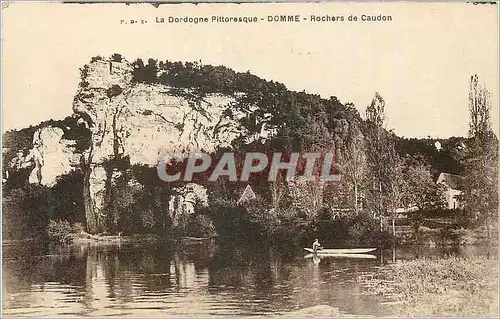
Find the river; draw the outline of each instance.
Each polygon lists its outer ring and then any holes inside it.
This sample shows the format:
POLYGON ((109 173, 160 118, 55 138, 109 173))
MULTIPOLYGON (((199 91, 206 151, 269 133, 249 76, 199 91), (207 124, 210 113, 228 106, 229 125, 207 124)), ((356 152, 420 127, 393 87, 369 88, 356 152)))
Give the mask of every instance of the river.
POLYGON ((368 278, 390 263, 424 257, 438 257, 446 254, 471 256, 498 253, 485 247, 441 248, 401 248, 375 251, 373 259, 335 258, 311 259, 298 247, 287 248, 251 249, 238 247, 196 246, 169 247, 157 244, 139 245, 128 244, 103 246, 89 245, 58 247, 27 243, 3 246, 3 316, 132 316, 137 317, 164 316, 204 316, 295 315, 299 316, 312 315, 322 316, 343 315, 388 315, 383 300, 379 297, 366 294, 363 288, 362 278, 368 278))

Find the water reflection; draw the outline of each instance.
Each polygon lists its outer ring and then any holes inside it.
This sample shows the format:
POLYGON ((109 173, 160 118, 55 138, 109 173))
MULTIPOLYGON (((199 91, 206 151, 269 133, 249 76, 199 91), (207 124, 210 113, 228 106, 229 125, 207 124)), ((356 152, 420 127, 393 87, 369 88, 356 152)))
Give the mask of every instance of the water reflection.
POLYGON ((359 275, 377 271, 381 264, 416 258, 433 253, 437 255, 448 254, 474 255, 488 253, 488 248, 463 248, 447 251, 411 248, 406 249, 380 250, 380 256, 375 259, 347 259, 329 258, 305 259, 299 248, 290 252, 274 249, 255 249, 225 246, 217 247, 198 246, 177 248, 159 245, 137 246, 130 245, 114 246, 72 246, 64 248, 30 245, 4 246, 3 273, 3 291, 4 315, 41 316, 68 315, 102 316, 106 315, 133 316, 217 315, 286 314, 293 310, 319 306, 336 308, 340 314, 384 314, 376 299, 363 294, 362 286, 357 282, 359 275))

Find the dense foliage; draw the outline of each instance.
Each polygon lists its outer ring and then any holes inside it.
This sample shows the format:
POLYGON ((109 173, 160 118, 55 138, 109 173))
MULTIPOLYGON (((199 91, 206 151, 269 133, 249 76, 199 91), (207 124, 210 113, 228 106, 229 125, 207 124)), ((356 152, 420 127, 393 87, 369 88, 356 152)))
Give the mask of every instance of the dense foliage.
POLYGON ((85 216, 83 200, 83 174, 79 171, 74 171, 70 173, 59 177, 55 185, 50 187, 41 185, 28 183, 16 188, 4 188, 2 205, 3 219, 2 229, 4 237, 10 239, 22 239, 28 237, 44 237, 46 228, 50 221, 63 220, 73 223, 85 223, 85 216))
MULTIPOLYGON (((276 182, 270 182, 256 174, 248 182, 257 197, 243 203, 237 202, 246 185, 221 179, 214 183, 206 183, 202 175, 196 182, 207 187, 209 207, 196 203, 196 214, 175 216, 169 208, 178 202, 180 183, 164 184, 157 176, 156 168, 140 165, 130 165, 128 158, 114 158, 104 165, 109 176, 119 176, 106 182, 106 202, 103 210, 107 232, 129 234, 145 233, 177 237, 188 236, 205 237, 217 234, 228 241, 285 239, 307 244, 315 237, 321 237, 324 243, 372 242, 387 239, 389 235, 384 223, 397 217, 397 210, 416 207, 422 217, 423 212, 438 211, 442 205, 442 189, 434 182, 441 172, 464 174, 473 179, 464 195, 468 201, 466 209, 473 207, 489 212, 481 215, 489 221, 497 204, 492 198, 495 192, 496 171, 489 172, 498 155, 491 150, 498 143, 495 136, 489 144, 477 142, 486 140, 475 135, 464 138, 439 139, 441 149, 436 147, 436 139, 404 139, 385 129, 385 100, 377 93, 369 106, 364 121, 353 104, 342 104, 335 96, 325 100, 318 95, 288 90, 283 84, 264 80, 248 72, 239 73, 225 67, 149 59, 146 63, 139 59, 133 63, 133 83, 168 86, 171 93, 181 96, 194 103, 213 93, 232 96, 236 101, 228 112, 246 110, 247 117, 240 120, 250 133, 260 132, 264 122, 275 133, 271 139, 246 144, 243 137, 232 142, 241 155, 251 151, 271 153, 275 151, 284 152, 284 159, 292 152, 302 151, 334 152, 334 171, 343 175, 341 182, 322 183, 318 182, 296 183, 285 180, 282 173, 276 182), (479 197, 471 187, 483 188, 485 192, 479 197)), ((86 168, 83 163, 70 173, 60 177, 55 185, 50 187, 27 183, 34 164, 10 170, 3 183, 4 237, 13 238, 26 234, 44 233, 48 226, 50 236, 65 239, 68 228, 64 221, 71 223, 85 222, 83 192, 86 168)), ((74 152, 81 153, 89 148, 91 133, 78 114, 59 121, 47 121, 33 127, 4 133, 3 163, 9 167, 18 158, 26 157, 33 147, 33 135, 40 127, 51 126, 62 128, 64 139, 73 141, 74 152)), ((483 120, 477 119, 475 126, 484 131, 487 112, 482 109, 483 120)), ((121 88, 116 85, 107 91, 109 99, 122 92, 121 88)), ((87 66, 82 69, 81 87, 86 87, 87 66)), ((123 60, 122 56, 114 55, 111 60, 118 62, 123 60)), ((225 151, 221 149, 211 156, 218 157, 225 151)), ((90 63, 103 59, 97 56, 90 63)), ((241 158, 237 158, 237 164, 241 166, 241 158)))

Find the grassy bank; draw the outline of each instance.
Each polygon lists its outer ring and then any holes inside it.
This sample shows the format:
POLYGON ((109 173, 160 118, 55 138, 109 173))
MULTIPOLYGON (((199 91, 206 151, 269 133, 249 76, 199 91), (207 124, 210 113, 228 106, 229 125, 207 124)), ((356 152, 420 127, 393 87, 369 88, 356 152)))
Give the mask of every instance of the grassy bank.
POLYGON ((413 233, 398 237, 400 243, 407 245, 423 245, 432 247, 437 246, 445 247, 456 246, 481 245, 498 245, 498 233, 495 232, 491 234, 491 237, 488 236, 488 230, 481 227, 470 229, 434 228, 430 228, 422 226, 419 230, 418 234, 413 233))
POLYGON ((496 258, 489 259, 485 257, 463 258, 449 257, 444 259, 432 260, 424 259, 399 263, 384 269, 377 279, 370 280, 368 288, 371 292, 391 300, 385 304, 394 315, 403 316, 489 316, 496 317, 498 313, 498 262, 496 258))

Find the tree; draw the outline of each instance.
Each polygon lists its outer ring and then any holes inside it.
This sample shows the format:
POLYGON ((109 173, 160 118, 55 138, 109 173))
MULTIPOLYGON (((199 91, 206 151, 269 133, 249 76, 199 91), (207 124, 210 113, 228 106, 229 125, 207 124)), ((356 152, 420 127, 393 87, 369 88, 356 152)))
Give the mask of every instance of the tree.
POLYGON ((405 181, 404 186, 403 205, 407 208, 416 207, 421 210, 441 208, 444 204, 443 191, 442 186, 435 183, 432 177, 431 168, 429 164, 427 164, 424 158, 416 156, 409 156, 405 158, 404 173, 403 171, 405 181))
POLYGON ((323 207, 324 194, 325 182, 323 181, 319 180, 317 181, 292 181, 288 183, 288 187, 290 191, 292 200, 292 207, 304 213, 306 217, 308 222, 312 221, 316 215, 320 212, 323 207))
POLYGON ((392 218, 393 233, 395 233, 395 228, 394 221, 396 210, 401 204, 403 196, 403 187, 402 162, 395 150, 395 135, 391 132, 387 132, 384 127, 386 118, 385 113, 385 100, 381 97, 379 93, 375 93, 373 100, 366 110, 366 130, 365 128, 367 164, 369 170, 372 187, 369 193, 372 210, 376 212, 380 219, 380 226, 382 231, 383 225, 383 218, 390 214, 392 218))
POLYGON ((288 203, 286 203, 288 200, 288 190, 285 182, 279 173, 276 180, 269 183, 269 187, 271 192, 271 208, 274 213, 279 213, 285 206, 288 210, 288 203))
POLYGON ((478 221, 488 226, 488 236, 491 237, 491 232, 492 224, 496 219, 498 207, 498 140, 491 128, 491 101, 490 92, 483 86, 479 84, 478 75, 473 75, 470 80, 469 99, 469 134, 470 142, 466 149, 466 165, 464 179, 462 200, 464 201, 464 207, 468 212, 477 217, 478 221))
POLYGON ((366 110, 366 120, 372 125, 379 128, 383 128, 386 119, 385 112, 385 101, 377 91, 369 106, 368 106, 366 110))
POLYGON ((342 148, 341 155, 341 161, 340 166, 345 180, 352 186, 354 194, 354 210, 356 214, 358 214, 359 208, 359 188, 363 181, 364 181, 367 169, 366 157, 364 143, 364 138, 357 125, 353 123, 350 134, 342 148))
POLYGON ((470 77, 469 98, 469 142, 466 149, 465 156, 465 170, 462 199, 464 202, 464 208, 481 223, 488 227, 488 236, 491 237, 491 233, 492 223, 496 220, 496 216, 498 208, 498 170, 497 166, 498 162, 498 140, 491 128, 491 95, 484 85, 479 84, 479 79, 476 74, 470 77))
POLYGON ((111 60, 117 62, 122 62, 123 58, 123 56, 122 55, 118 53, 114 53, 111 57, 111 60))
POLYGON ((379 164, 385 171, 382 180, 382 199, 385 204, 386 209, 392 220, 392 232, 395 237, 395 220, 397 213, 397 209, 401 207, 403 202, 405 186, 405 181, 403 173, 404 167, 403 161, 401 159, 395 151, 394 141, 391 135, 387 140, 386 148, 384 156, 382 157, 383 161, 379 164))
POLYGON ((491 238, 491 232, 492 224, 496 221, 498 209, 498 170, 497 166, 498 160, 498 154, 495 148, 488 151, 473 145, 467 153, 466 173, 464 177, 463 194, 461 198, 464 202, 464 207, 478 222, 487 226, 489 231, 488 234, 491 238))
POLYGON ((479 146, 484 146, 483 143, 487 143, 490 137, 494 135, 491 129, 491 94, 485 87, 480 85, 477 74, 472 76, 471 75, 469 93, 469 113, 470 117, 469 124, 469 137, 473 138, 479 146))
POLYGON ((366 126, 364 134, 367 160, 367 164, 369 172, 371 188, 368 193, 368 197, 371 208, 380 220, 380 226, 382 230, 383 217, 385 214, 382 201, 382 183, 383 177, 386 173, 384 168, 381 164, 383 155, 385 151, 385 139, 383 126, 385 121, 385 102, 378 92, 377 92, 366 110, 366 126))
POLYGON ((147 65, 145 65, 142 59, 138 59, 132 63, 133 68, 134 68, 132 73, 133 77, 133 81, 139 82, 150 83, 156 83, 158 80, 158 71, 157 60, 152 59, 150 58, 147 65))

